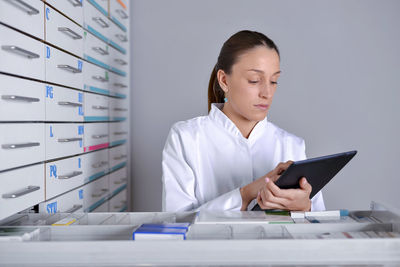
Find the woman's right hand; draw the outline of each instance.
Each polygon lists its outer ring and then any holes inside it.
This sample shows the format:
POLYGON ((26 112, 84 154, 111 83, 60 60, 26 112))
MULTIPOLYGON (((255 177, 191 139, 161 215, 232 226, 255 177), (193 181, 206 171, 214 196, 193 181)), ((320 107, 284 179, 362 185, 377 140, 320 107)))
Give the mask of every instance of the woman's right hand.
POLYGON ((252 200, 257 198, 257 196, 258 192, 266 186, 265 178, 267 177, 274 182, 276 182, 279 178, 282 173, 294 162, 292 161, 288 161, 286 162, 282 162, 277 165, 274 169, 265 175, 259 178, 253 182, 241 188, 240 187, 240 191, 242 199, 242 206, 240 210, 245 211, 252 200))

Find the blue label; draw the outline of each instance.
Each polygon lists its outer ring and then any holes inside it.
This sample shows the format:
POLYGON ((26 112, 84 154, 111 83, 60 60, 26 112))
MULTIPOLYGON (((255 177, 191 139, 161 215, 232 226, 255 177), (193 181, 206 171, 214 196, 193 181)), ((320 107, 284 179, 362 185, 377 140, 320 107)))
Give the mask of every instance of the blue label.
POLYGON ((78 101, 79 103, 83 103, 83 93, 78 93, 78 101))
POLYGON ((57 166, 55 165, 50 165, 50 177, 58 178, 57 177, 57 166))
POLYGON ((84 127, 85 126, 81 125, 79 126, 78 127, 78 135, 83 135, 84 133, 84 127))
POLYGON ((53 87, 51 86, 46 85, 46 98, 54 99, 53 98, 54 96, 53 91, 53 87))
POLYGON ((52 130, 52 126, 50 126, 50 137, 54 137, 53 131, 52 130))
POLYGON ((82 148, 83 146, 83 141, 81 139, 79 142, 80 147, 82 148))
POLYGON ((82 189, 78 191, 79 199, 83 199, 84 198, 83 193, 83 189, 82 189))
POLYGON ((46 8, 46 19, 49 20, 49 16, 50 10, 49 8, 46 8))
POLYGON ((81 70, 82 70, 82 68, 83 62, 80 60, 78 60, 78 69, 81 70))
POLYGON ((46 58, 48 58, 49 60, 50 56, 50 47, 46 46, 46 58))
POLYGON ((81 158, 78 158, 78 168, 81 168, 81 158))
POLYGON ((78 108, 78 115, 84 116, 82 115, 84 115, 83 111, 83 107, 81 106, 79 107, 78 108))
POLYGON ((47 208, 47 213, 52 214, 52 213, 56 213, 57 211, 57 202, 54 202, 47 204, 46 210, 47 208))

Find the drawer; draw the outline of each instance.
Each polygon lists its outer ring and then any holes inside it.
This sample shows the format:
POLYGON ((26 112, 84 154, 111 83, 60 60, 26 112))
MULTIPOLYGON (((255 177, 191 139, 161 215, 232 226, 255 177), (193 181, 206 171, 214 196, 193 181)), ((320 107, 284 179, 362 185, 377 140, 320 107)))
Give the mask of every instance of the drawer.
MULTIPOLYGON (((41 80, 44 80, 45 76, 44 61, 44 45, 40 42, 34 39, 9 28, 0 24, 0 36, 3 36, 0 40, 0 72, 4 72, 41 80)), ((2 3, 6 1, 0 1, 2 3)))
POLYGON ((110 171, 112 172, 125 166, 127 166, 126 165, 128 158, 128 152, 127 145, 123 145, 119 146, 113 147, 109 149, 109 159, 110 163, 109 168, 110 166, 110 171))
POLYGON ((85 185, 84 188, 84 192, 85 196, 84 201, 84 210, 90 212, 92 211, 102 204, 108 199, 109 191, 108 185, 109 183, 109 179, 108 175, 107 175, 103 177, 85 185))
POLYGON ((78 188, 74 190, 62 195, 47 201, 39 204, 39 212, 44 213, 53 214, 59 212, 69 213, 78 212, 83 212, 84 198, 84 188, 78 188))
POLYGON ((114 72, 122 76, 127 76, 128 71, 129 73, 128 60, 129 60, 127 55, 124 55, 114 48, 110 46, 109 51, 110 52, 108 64, 110 65, 110 69, 114 72))
POLYGON ((84 183, 84 171, 83 156, 78 156, 56 161, 46 163, 45 166, 46 177, 45 181, 46 187, 46 191, 45 196, 46 200, 50 199, 56 196, 80 186, 84 183))
POLYGON ((37 204, 44 201, 44 165, 42 164, 41 164, 0 173, 0 181, 1 185, 0 190, 0 220, 37 204))
POLYGON ((109 20, 107 16, 102 13, 93 5, 96 2, 92 1, 85 1, 84 14, 84 28, 86 29, 98 38, 102 40, 106 43, 108 43, 108 38, 110 26, 112 22, 109 20))
MULTIPOLYGON (((49 6, 45 4, 45 39, 47 42, 64 49, 69 52, 74 54, 79 57, 83 57, 83 29, 67 18, 49 6)), ((68 3, 68 1, 58 1, 61 2, 68 3)))
POLYGON ((110 146, 110 147, 126 143, 128 139, 128 133, 129 135, 128 128, 128 123, 126 122, 113 122, 109 124, 110 146))
POLYGON ((128 8, 127 3, 128 5, 129 1, 114 0, 110 0, 110 16, 111 18, 122 30, 126 32, 128 28, 126 28, 129 24, 128 8))
POLYGON ((0 125, 0 171, 11 168, 44 161, 45 157, 45 152, 44 123, 2 123, 0 125))
POLYGON ((109 72, 106 70, 93 64, 89 63, 88 62, 85 66, 84 77, 84 90, 102 94, 105 95, 109 95, 110 92, 108 88, 109 86, 109 72))
POLYGON ((106 69, 109 69, 109 66, 107 64, 108 61, 110 56, 109 45, 103 41, 94 36, 93 34, 86 30, 84 32, 84 58, 90 62, 106 69))
POLYGON ((10 76, 0 74, 0 84, 2 85, 0 88, 0 121, 44 121, 45 117, 45 101, 44 84, 10 76))
POLYGON ((46 123, 46 160, 64 157, 78 154, 83 153, 83 145, 84 127, 82 124, 64 123, 66 124, 54 123, 46 123))
POLYGON ((84 120, 92 122, 93 121, 109 121, 109 98, 110 97, 101 95, 89 93, 84 93, 85 103, 84 114, 85 112, 84 120))
POLYGON ((108 209, 109 205, 107 200, 106 202, 105 202, 90 212, 108 212, 108 209))
POLYGON ((125 167, 123 168, 122 168, 109 174, 109 182, 110 182, 109 186, 111 194, 114 195, 118 193, 119 189, 123 186, 127 184, 127 168, 125 167))
POLYGON ((128 115, 128 104, 127 99, 110 98, 110 119, 113 121, 124 121, 127 119, 128 115))
POLYGON ((52 6, 63 13, 78 24, 82 26, 83 24, 83 7, 82 0, 70 0, 66 1, 54 0, 46 0, 46 3, 50 4, 52 6))
POLYGON ((86 123, 85 125, 84 146, 84 152, 94 151, 99 149, 106 148, 109 146, 109 142, 108 123, 86 123))
POLYGON ((110 72, 109 75, 109 81, 110 95, 115 96, 121 98, 127 98, 127 95, 129 91, 129 82, 128 77, 126 77, 110 72))
POLYGON ((83 64, 82 60, 61 51, 55 48, 46 45, 46 58, 45 62, 46 68, 46 81, 52 82, 58 84, 72 87, 78 89, 83 89, 83 64))
POLYGON ((42 1, 38 0, 31 0, 9 1, 2 0, 0 3, 0 21, 19 30, 30 34, 44 41, 44 5, 42 1))
POLYGON ((109 172, 109 157, 107 148, 102 150, 96 151, 84 154, 83 157, 84 180, 84 183, 87 183, 97 179, 105 175, 109 172))
POLYGON ((108 201, 109 205, 109 212, 122 212, 127 210, 127 190, 125 189, 116 195, 108 201))
POLYGON ((46 121, 82 122, 84 113, 83 112, 83 92, 62 87, 58 86, 50 85, 46 85, 46 121))
POLYGON ((111 45, 123 54, 127 54, 128 44, 128 33, 123 31, 114 23, 110 23, 110 27, 108 39, 109 39, 109 44, 111 45))

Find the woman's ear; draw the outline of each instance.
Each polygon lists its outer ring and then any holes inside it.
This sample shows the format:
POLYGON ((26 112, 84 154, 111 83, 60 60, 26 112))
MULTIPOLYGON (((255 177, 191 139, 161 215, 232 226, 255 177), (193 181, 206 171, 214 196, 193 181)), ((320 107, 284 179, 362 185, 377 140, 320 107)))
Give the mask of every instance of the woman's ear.
POLYGON ((217 77, 219 85, 224 92, 226 93, 228 92, 227 79, 226 80, 227 76, 226 74, 223 70, 219 69, 217 73, 217 77))

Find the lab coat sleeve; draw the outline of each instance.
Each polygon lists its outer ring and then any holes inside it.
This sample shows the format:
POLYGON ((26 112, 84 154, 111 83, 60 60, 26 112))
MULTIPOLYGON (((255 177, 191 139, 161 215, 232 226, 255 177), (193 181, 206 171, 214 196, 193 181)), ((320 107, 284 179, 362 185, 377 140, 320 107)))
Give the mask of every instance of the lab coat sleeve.
POLYGON ((183 145, 182 137, 174 127, 172 127, 166 142, 163 152, 162 169, 163 173, 162 178, 163 189, 162 206, 163 211, 170 211, 174 212, 206 209, 209 210, 240 210, 242 203, 240 188, 235 189, 201 205, 198 201, 195 195, 195 187, 196 183, 194 173, 191 167, 188 163, 186 154, 183 145))
MULTIPOLYGON (((291 155, 292 159, 297 161, 306 159, 305 147, 305 143, 303 139, 299 138, 294 139, 292 138, 288 138, 287 143, 287 147, 291 150, 286 152, 291 155), (296 150, 295 147, 299 147, 296 150)), ((311 200, 311 211, 323 211, 325 210, 325 206, 321 189, 311 200)))

